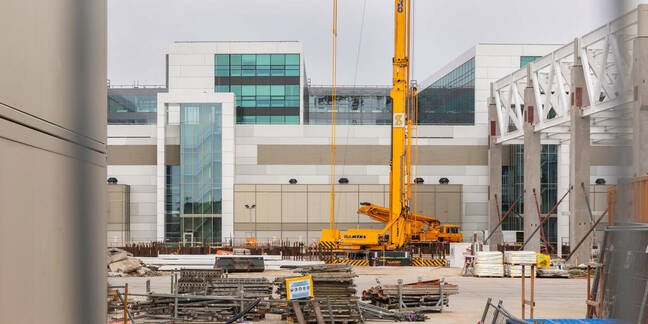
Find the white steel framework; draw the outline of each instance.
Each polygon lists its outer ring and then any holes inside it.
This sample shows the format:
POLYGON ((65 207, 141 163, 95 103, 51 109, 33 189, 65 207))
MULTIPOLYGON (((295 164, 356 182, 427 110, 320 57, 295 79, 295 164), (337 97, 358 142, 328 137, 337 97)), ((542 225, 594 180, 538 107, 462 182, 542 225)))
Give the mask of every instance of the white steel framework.
POLYGON ((576 57, 581 59, 586 87, 586 94, 590 104, 582 110, 583 116, 590 116, 592 144, 629 143, 632 137, 630 108, 633 96, 630 84, 633 58, 632 53, 633 41, 637 36, 638 10, 636 9, 582 36, 541 58, 491 84, 491 96, 496 105, 497 123, 501 136, 497 139, 497 143, 510 143, 519 141, 523 136, 522 126, 523 122, 524 89, 528 85, 532 87, 535 94, 534 116, 536 115, 534 128, 535 132, 541 132, 543 140, 569 141, 571 93, 571 69, 576 57))

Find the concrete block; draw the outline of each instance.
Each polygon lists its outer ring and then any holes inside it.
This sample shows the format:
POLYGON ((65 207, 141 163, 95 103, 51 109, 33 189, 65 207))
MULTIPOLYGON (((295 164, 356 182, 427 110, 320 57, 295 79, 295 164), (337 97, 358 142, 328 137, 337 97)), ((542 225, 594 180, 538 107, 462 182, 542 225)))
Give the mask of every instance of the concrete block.
POLYGON ((135 271, 136 271, 142 267, 142 266, 139 260, 135 258, 126 258, 126 259, 116 262, 112 263, 108 266, 111 272, 116 272, 129 273, 135 271))

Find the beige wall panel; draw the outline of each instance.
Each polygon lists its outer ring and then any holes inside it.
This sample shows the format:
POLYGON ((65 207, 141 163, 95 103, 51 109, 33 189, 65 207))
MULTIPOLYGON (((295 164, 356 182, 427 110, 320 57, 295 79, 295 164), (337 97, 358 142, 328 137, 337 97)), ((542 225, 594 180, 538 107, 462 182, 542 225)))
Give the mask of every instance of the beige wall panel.
POLYGON ((333 187, 335 188, 335 192, 355 192, 357 193, 359 189, 358 185, 348 184, 337 184, 333 187))
POLYGON ((165 164, 168 165, 180 165, 180 145, 166 145, 165 150, 165 164))
MULTIPOLYGON (((309 223, 308 226, 309 231, 320 231, 323 229, 328 229, 329 227, 329 223, 327 222, 319 222, 315 223, 309 223)), ((353 229, 360 228, 358 223, 356 222, 354 223, 336 223, 336 229, 341 230, 349 229, 351 228, 353 229)))
POLYGON ((359 191, 362 192, 381 192, 381 193, 385 191, 384 185, 361 185, 363 184, 359 185, 359 191))
POLYGON ((281 191, 281 187, 282 185, 261 184, 260 184, 255 186, 257 187, 256 188, 257 192, 279 192, 281 191))
POLYGON ((330 185, 307 185, 309 193, 310 192, 329 192, 330 194, 330 189, 331 189, 330 185))
MULTIPOLYGON (((279 238, 281 233, 281 224, 277 223, 272 223, 260 222, 256 224, 256 227, 257 231, 275 231, 275 235, 279 238)), ((254 229, 254 224, 253 227, 254 229)))
POLYGON ((156 165, 157 159, 156 146, 152 145, 109 145, 107 148, 107 165, 156 165))
POLYGON ((282 231, 306 231, 308 227, 306 222, 295 222, 293 223, 283 223, 282 226, 282 231))
MULTIPOLYGON (((246 204, 250 205, 251 204, 256 204, 255 197, 255 192, 236 192, 234 196, 234 222, 244 222, 248 223, 250 218, 249 212, 245 206, 246 204)), ((254 217, 254 211, 252 211, 252 217, 254 217)))
POLYGON ((441 192, 443 193, 437 193, 436 206, 436 218, 443 224, 461 224, 461 193, 441 192))
POLYGON ((281 221, 282 206, 281 205, 282 201, 281 197, 282 193, 278 192, 257 192, 256 209, 257 222, 262 223, 280 223, 281 221))
POLYGON ((282 192, 282 223, 306 223, 308 218, 307 201, 307 194, 304 192, 282 192))
MULTIPOLYGON (((421 185, 417 185, 416 188, 416 192, 436 192, 436 189, 438 185, 432 184, 425 184, 421 185)), ((412 190, 414 190, 414 186, 412 186, 412 190)))
POLYGON ((281 185, 282 187, 282 191, 285 192, 306 192, 308 188, 308 186, 303 184, 289 184, 287 185, 281 185))
POLYGON ((245 184, 235 184, 234 187, 234 191, 237 192, 254 192, 256 187, 255 185, 245 184))
POLYGON ((435 185, 436 187, 436 192, 454 192, 456 193, 461 192, 462 188, 462 185, 460 184, 448 184, 444 185, 438 184, 440 185, 435 185))
MULTIPOLYGON (((330 165, 330 146, 326 145, 257 145, 257 164, 262 165, 330 165)), ((419 146, 419 157, 420 165, 487 165, 487 146, 473 145, 453 146, 437 145, 419 146)), ((388 165, 391 146, 385 145, 338 145, 335 162, 339 165, 388 165)))
POLYGON ((343 222, 353 223, 357 223, 358 219, 357 210, 359 206, 358 197, 358 192, 339 192, 335 194, 335 219, 336 223, 343 222))
POLYGON ((322 192, 308 192, 308 222, 324 222, 328 223, 330 218, 330 193, 322 192))
MULTIPOLYGON (((416 209, 415 207, 416 213, 423 215, 432 217, 436 217, 436 198, 435 193, 427 192, 417 192, 416 209)), ((411 207, 414 208, 414 206, 411 207)))

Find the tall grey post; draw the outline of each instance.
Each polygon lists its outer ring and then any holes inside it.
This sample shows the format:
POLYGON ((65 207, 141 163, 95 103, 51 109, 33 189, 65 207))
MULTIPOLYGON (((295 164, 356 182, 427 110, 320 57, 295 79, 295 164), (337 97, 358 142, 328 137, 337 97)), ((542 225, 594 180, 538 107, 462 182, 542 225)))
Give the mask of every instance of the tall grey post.
MULTIPOLYGON (((584 184, 585 190, 589 191, 590 181, 590 117, 583 117, 583 107, 589 106, 589 98, 587 94, 586 84, 583 73, 584 70, 579 53, 580 44, 577 38, 574 43, 574 63, 571 72, 572 85, 571 89, 570 126, 570 184, 574 187, 570 194, 570 221, 569 226, 570 248, 574 247, 588 231, 592 224, 581 184, 584 184)), ((591 234, 575 253, 570 262, 581 264, 589 262, 592 239, 591 234)))
POLYGON ((633 172, 634 176, 644 176, 648 175, 648 5, 642 4, 638 6, 638 35, 633 44, 633 53, 634 59, 632 73, 632 84, 634 97, 633 116, 633 172))
MULTIPOLYGON (((531 62, 527 67, 527 86, 524 91, 524 119, 523 123, 524 139, 524 150, 523 154, 524 174, 524 239, 527 240, 531 234, 539 225, 539 221, 534 194, 534 189, 539 200, 540 194, 540 189, 541 171, 540 162, 542 149, 540 132, 535 132, 534 128, 535 124, 535 95, 531 80, 531 62)), ((541 233, 536 233, 526 245, 525 250, 540 252, 540 239, 541 233)))
POLYGON ((67 0, 32 2, 20 0, 1 0, 0 8, 0 119, 0 244, 3 248, 0 272, 0 322, 30 324, 44 323, 59 324, 106 323, 106 266, 105 261, 107 212, 106 169, 107 96, 106 83, 106 1, 67 0))
MULTIPOLYGON (((492 230, 499 222, 499 218, 498 213, 501 214, 502 178, 502 144, 497 144, 497 139, 500 135, 497 118, 497 114, 493 86, 491 82, 491 94, 488 101, 489 103, 488 111, 489 115, 489 138, 488 161, 489 171, 488 224, 488 231, 492 230)), ((488 244, 491 250, 495 250, 498 244, 503 242, 501 227, 489 240, 488 244)))

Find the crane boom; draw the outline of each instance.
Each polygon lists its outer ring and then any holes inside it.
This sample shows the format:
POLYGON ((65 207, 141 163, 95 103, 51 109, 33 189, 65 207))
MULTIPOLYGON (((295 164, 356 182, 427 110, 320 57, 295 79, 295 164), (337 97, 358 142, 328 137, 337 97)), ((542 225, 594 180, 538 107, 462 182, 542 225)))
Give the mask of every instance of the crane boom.
POLYGON ((404 175, 403 171, 407 168, 405 138, 405 128, 407 124, 406 103, 409 85, 408 76, 409 64, 407 55, 408 13, 409 0, 395 0, 394 56, 393 61, 393 86, 391 93, 393 114, 392 125, 390 176, 389 198, 390 220, 391 226, 389 230, 389 248, 399 248, 405 243, 404 224, 402 217, 405 213, 403 200, 404 184, 404 175))

